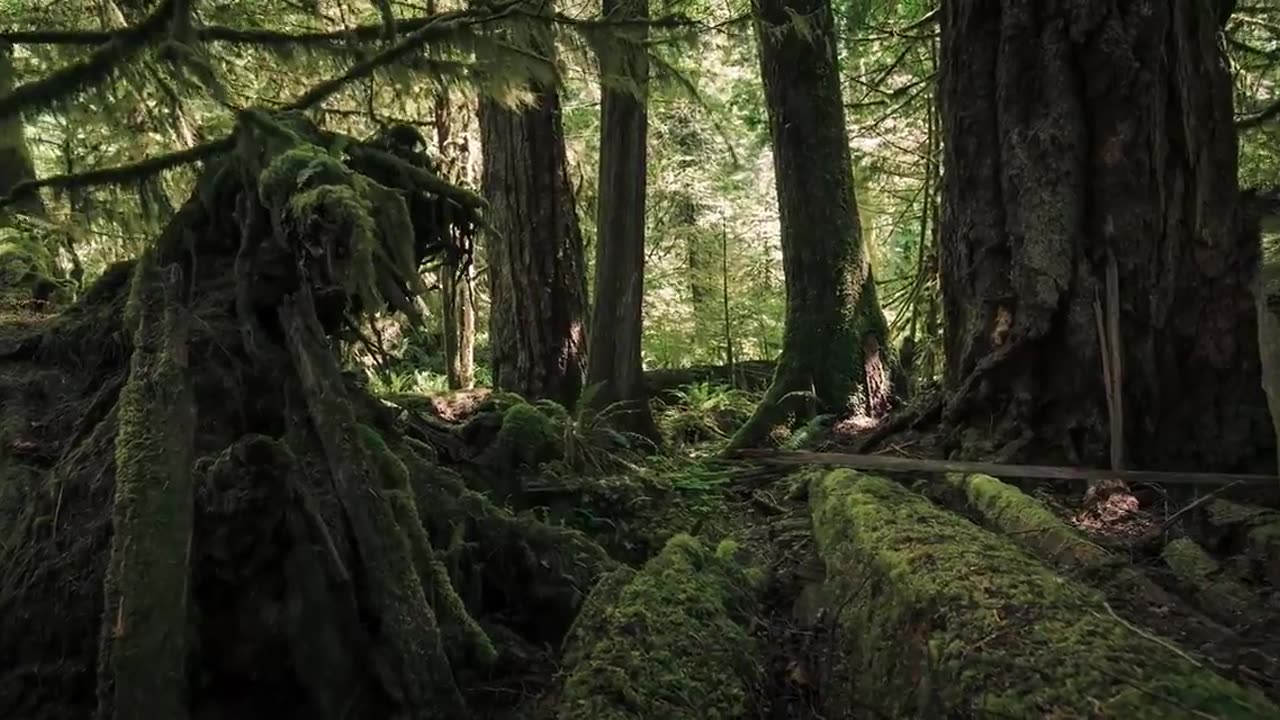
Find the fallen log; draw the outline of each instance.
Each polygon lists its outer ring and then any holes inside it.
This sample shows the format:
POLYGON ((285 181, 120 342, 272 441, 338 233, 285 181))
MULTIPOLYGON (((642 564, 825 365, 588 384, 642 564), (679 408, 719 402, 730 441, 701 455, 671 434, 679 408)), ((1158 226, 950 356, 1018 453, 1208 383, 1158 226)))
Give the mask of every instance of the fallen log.
POLYGON ((564 720, 639 720, 694 717, 721 720, 744 717, 748 709, 749 689, 758 669, 755 648, 744 626, 755 596, 753 576, 732 558, 734 545, 726 543, 714 552, 689 535, 677 535, 639 571, 621 569, 600 580, 567 638, 564 662, 567 674, 558 717, 564 720))
POLYGON ((1179 538, 1170 542, 1163 548, 1161 556, 1165 563, 1181 582, 1190 588, 1198 605, 1208 614, 1223 622, 1232 623, 1260 622, 1265 613, 1251 591, 1233 579, 1222 574, 1218 563, 1202 548, 1189 538, 1179 538))
POLYGON ((1014 465, 984 462, 827 452, 760 450, 739 450, 728 457, 781 465, 807 465, 841 467, 884 472, 984 474, 1008 479, 1023 478, 1064 481, 1120 480, 1131 483, 1193 485, 1275 485, 1280 482, 1280 477, 1267 475, 1131 470, 1032 465, 1014 465))
POLYGON ((763 390, 769 386, 776 364, 773 360, 738 362, 733 367, 721 365, 702 365, 679 368, 666 368, 649 370, 644 373, 644 383, 647 391, 651 397, 660 397, 682 387, 702 382, 709 382, 735 386, 747 390, 763 390))
POLYGON ((1225 680, 1166 641, 1121 620, 1097 591, 1052 573, 1007 539, 990 533, 893 482, 846 470, 835 470, 813 481, 810 494, 816 544, 827 571, 822 593, 833 614, 838 658, 827 664, 822 683, 824 703, 832 717, 851 717, 851 708, 865 708, 887 717, 1120 717, 1132 719, 1178 717, 1271 718, 1280 710, 1258 693, 1225 680))
POLYGON ((987 524, 1014 538, 1021 544, 1028 547, 1050 565, 1068 569, 1085 570, 1100 566, 1114 559, 1105 549, 1089 541, 1079 532, 1062 521, 1041 503, 1016 488, 988 475, 952 473, 946 477, 946 484, 962 493, 968 506, 981 515, 987 524))

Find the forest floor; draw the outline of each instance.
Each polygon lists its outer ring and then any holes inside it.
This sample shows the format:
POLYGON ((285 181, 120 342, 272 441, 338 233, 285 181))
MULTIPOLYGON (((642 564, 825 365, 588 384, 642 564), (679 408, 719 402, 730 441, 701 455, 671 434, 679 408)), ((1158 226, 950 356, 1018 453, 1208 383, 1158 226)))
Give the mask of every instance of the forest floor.
MULTIPOLYGON (((722 458, 717 452, 751 402, 703 385, 672 392, 656 407, 669 444, 660 454, 637 454, 593 416, 481 390, 441 397, 401 396, 385 400, 398 414, 394 431, 435 445, 439 464, 486 495, 475 510, 472 564, 482 565, 514 539, 523 555, 499 560, 494 571, 462 567, 456 583, 484 585, 465 599, 502 657, 487 669, 460 665, 456 671, 472 717, 478 720, 693 717, 757 720, 911 717, 1015 717, 1271 717, 1280 695, 1280 514, 1259 506, 1245 487, 1211 496, 1150 486, 1073 486, 923 474, 885 480, 845 470, 799 469, 722 458), (527 545, 549 529, 549 543, 589 541, 617 565, 592 588, 559 561, 560 546, 527 545), (564 605, 534 595, 565 581, 586 597, 569 629, 538 629, 539 613, 564 605), (1102 709, 1080 711, 1077 697, 1053 695, 1065 683, 1102 709), (1139 706, 1126 705, 1125 687, 1142 697, 1139 706)), ((32 624, 59 622, 50 640, 73 644, 100 621, 93 588, 101 587, 111 489, 96 458, 112 451, 88 424, 104 413, 99 387, 77 396, 54 369, 9 359, 0 370, 5 460, 25 469, 21 482, 0 485, 0 531, 40 538, 48 526, 65 527, 37 551, 58 554, 0 567, 69 608, 21 606, 0 625, 0 639, 24 649, 32 624), (74 482, 41 484, 31 470, 61 466, 49 449, 62 437, 85 439, 67 444, 74 482), (70 418, 43 412, 75 397, 70 418), (83 588, 45 584, 65 571, 83 588)), ((0 354, 12 354, 57 318, 33 310, 0 317, 0 354)), ((899 455, 928 456, 927 438, 890 446, 899 455)), ((439 549, 453 530, 425 520, 439 549)), ((66 678, 83 678, 84 667, 63 657, 66 678)), ((783 443, 832 441, 799 431, 783 443)), ((264 583, 279 572, 258 564, 263 573, 243 581, 264 583)), ((23 689, 0 682, 0 704, 23 689)), ((218 659, 204 658, 206 672, 227 673, 218 659)), ((263 646, 251 662, 279 663, 263 646)), ((23 603, 11 587, 0 603, 23 603)), ((227 547, 251 550, 257 544, 244 541, 227 547)), ((435 509, 422 498, 424 518, 435 509)))
MULTIPOLYGON (((841 627, 842 607, 833 607, 822 593, 834 564, 822 555, 815 538, 815 511, 809 491, 817 471, 721 460, 715 453, 716 443, 697 443, 670 451, 627 480, 582 478, 573 487, 573 511, 567 515, 545 507, 549 515, 580 529, 638 569, 659 551, 667 538, 687 532, 713 545, 727 537, 741 544, 763 574, 754 611, 743 623, 758 649, 743 718, 766 720, 896 716, 894 711, 838 693, 838 712, 823 689, 847 680, 831 669, 846 664, 849 629, 841 627), (583 489, 596 481, 630 496, 620 505, 616 496, 601 506, 598 492, 583 489), (664 482, 635 481, 662 475, 664 482)), ((1250 499, 1247 491, 1198 494, 1150 486, 1134 487, 1103 483, 1091 489, 1039 482, 1002 486, 1035 508, 1041 508, 1103 558, 1087 564, 1029 542, 1026 553, 1036 564, 1101 592, 1109 619, 1137 637, 1199 667, 1280 702, 1280 585, 1272 571, 1274 546, 1260 547, 1249 533, 1265 510, 1241 503, 1250 499), (1250 521, 1228 516, 1234 512, 1255 513, 1250 521), (1187 546, 1196 554, 1189 560, 1177 552, 1187 546)), ((978 498, 958 498, 956 485, 939 475, 898 478, 981 532, 1020 543, 1049 529, 1012 525, 978 498)), ((556 718, 561 684, 574 668, 561 666, 558 651, 548 646, 534 694, 524 678, 521 691, 507 686, 502 692, 527 695, 524 701, 495 712, 493 717, 556 718)), ((435 412, 460 422, 477 407, 475 392, 454 401, 436 401, 435 412)), ((1150 703, 1176 709, 1168 716, 1179 717, 1180 701, 1154 694, 1150 703)), ((910 444, 896 448, 896 454, 911 455, 910 444)), ((543 477, 532 484, 557 485, 543 477)))

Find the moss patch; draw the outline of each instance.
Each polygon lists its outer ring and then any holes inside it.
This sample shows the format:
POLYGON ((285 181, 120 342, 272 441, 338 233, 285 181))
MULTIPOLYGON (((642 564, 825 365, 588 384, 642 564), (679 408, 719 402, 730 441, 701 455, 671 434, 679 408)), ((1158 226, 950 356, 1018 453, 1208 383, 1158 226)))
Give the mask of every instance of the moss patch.
POLYGON ((1198 605, 1208 613, 1221 620, 1232 622, 1248 619, 1252 614, 1254 601, 1248 589, 1221 574, 1219 564, 1195 542, 1186 538, 1179 538, 1168 543, 1162 550, 1162 558, 1171 571, 1186 585, 1192 589, 1198 605))
POLYGON ((1161 718, 1197 711, 1224 718, 1272 718, 1279 710, 1257 694, 1238 687, 1116 619, 1098 593, 1051 573, 1009 540, 990 533, 887 480, 840 469, 812 483, 811 496, 816 542, 827 567, 827 596, 836 612, 849 675, 828 680, 823 697, 830 707, 869 707, 887 716, 1074 717, 1161 718))
POLYGON ((559 717, 565 720, 610 720, 695 717, 711 719, 741 718, 747 710, 748 689, 758 666, 755 649, 743 625, 753 601, 755 578, 732 558, 736 546, 726 542, 715 552, 687 535, 677 536, 637 573, 621 570, 599 585, 571 632, 565 658, 569 668, 559 717))

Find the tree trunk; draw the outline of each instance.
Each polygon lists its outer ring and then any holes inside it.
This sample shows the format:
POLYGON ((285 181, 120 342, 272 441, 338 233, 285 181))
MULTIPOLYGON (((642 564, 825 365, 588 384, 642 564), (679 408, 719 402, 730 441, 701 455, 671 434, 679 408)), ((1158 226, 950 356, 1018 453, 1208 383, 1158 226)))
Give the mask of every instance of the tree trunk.
MULTIPOLYGON (((19 183, 36 178, 26 138, 21 115, 0 119, 0 197, 8 196, 19 183)), ((10 223, 10 214, 14 212, 42 217, 46 211, 39 194, 33 193, 14 204, 0 210, 0 227, 10 223)), ((12 60, 12 45, 0 40, 0 97, 12 92, 15 82, 12 60)))
POLYGON ((756 30, 772 138, 788 308, 782 351, 772 387, 751 420, 733 437, 733 448, 758 444, 787 409, 783 401, 798 391, 811 392, 820 413, 887 409, 891 391, 887 329, 875 296, 874 284, 861 239, 829 0, 762 0, 757 4, 756 30))
POLYGON ((586 293, 583 270, 583 243, 568 175, 559 97, 553 88, 537 87, 534 104, 524 109, 507 109, 490 99, 481 100, 479 113, 483 150, 483 191, 490 205, 490 220, 497 232, 487 246, 491 305, 490 340, 494 386, 533 398, 547 398, 572 406, 582 389, 584 340, 583 313, 586 293))
POLYGON ((1106 461, 1110 443, 1104 357, 1112 374, 1122 379, 1124 453, 1136 467, 1229 470, 1267 469, 1274 466, 1274 439, 1260 383, 1256 318, 1249 290, 1259 248, 1240 223, 1230 78, 1217 37, 1228 3, 1163 1, 1050 3, 954 0, 943 5, 940 92, 945 158, 941 244, 948 399, 943 418, 955 431, 948 444, 961 455, 1093 464, 1106 461), (1120 348, 1102 348, 1108 317, 1118 318, 1120 348), (1107 302, 1106 268, 1114 256, 1119 302, 1107 302))
MULTIPOLYGON (((601 56, 602 72, 605 82, 634 82, 636 92, 606 85, 602 90, 602 107, 594 300, 587 369, 587 385, 599 387, 591 401, 598 408, 617 407, 610 414, 610 423, 656 441, 660 437, 650 409, 644 383, 642 356, 642 306, 644 286, 647 149, 647 58, 640 44, 615 58, 601 56)), ((604 0, 603 13, 610 18, 643 18, 648 16, 648 0, 604 0)), ((642 30, 636 42, 643 42, 645 34, 642 30)))

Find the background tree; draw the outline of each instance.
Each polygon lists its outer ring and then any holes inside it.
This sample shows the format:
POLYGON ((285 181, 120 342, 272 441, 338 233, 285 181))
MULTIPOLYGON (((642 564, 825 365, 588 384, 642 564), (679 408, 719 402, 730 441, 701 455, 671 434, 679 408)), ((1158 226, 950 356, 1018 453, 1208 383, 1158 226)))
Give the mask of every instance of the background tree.
MULTIPOLYGON (((645 226, 648 120, 647 108, 648 64, 643 45, 647 32, 639 31, 633 43, 619 43, 616 50, 601 53, 602 97, 594 300, 589 341, 587 384, 599 387, 593 400, 599 408, 616 407, 610 414, 610 422, 656 441, 659 436, 644 387, 642 356, 642 314, 645 260, 645 226)), ((648 18, 648 0, 605 0, 603 7, 606 18, 648 18)))
POLYGON ((1231 4, 1166 2, 1122 6, 1097 1, 1058 6, 995 4, 965 0, 943 4, 940 87, 944 156, 941 240, 948 387, 952 393, 943 417, 957 429, 949 447, 964 455, 1095 463, 1106 457, 1115 437, 1134 466, 1227 469, 1271 467, 1274 442, 1260 385, 1256 321, 1248 288, 1257 262, 1257 238, 1243 232, 1238 212, 1236 137, 1232 127, 1231 83, 1217 35, 1231 4), (1118 415, 1116 436, 1109 435, 1109 407, 1118 415))
MULTIPOLYGON (((582 389, 585 344, 584 313, 586 298, 582 237, 567 167, 560 98, 551 78, 536 78, 529 83, 522 107, 508 108, 494 98, 481 99, 479 113, 483 155, 482 188, 491 208, 490 221, 496 232, 490 235, 487 250, 490 297, 490 351, 494 386, 535 398, 547 398, 572 406, 582 389)), ((548 36, 534 41, 537 54, 554 62, 555 52, 548 36)))
POLYGON ((875 285, 861 240, 840 81, 831 8, 827 0, 763 0, 756 5, 756 32, 773 146, 787 296, 786 330, 774 382, 753 417, 735 436, 730 446, 739 447, 757 444, 787 409, 788 399, 796 393, 811 392, 821 412, 842 414, 847 410, 879 413, 887 410, 891 393, 890 348, 887 328, 876 298, 875 285))

